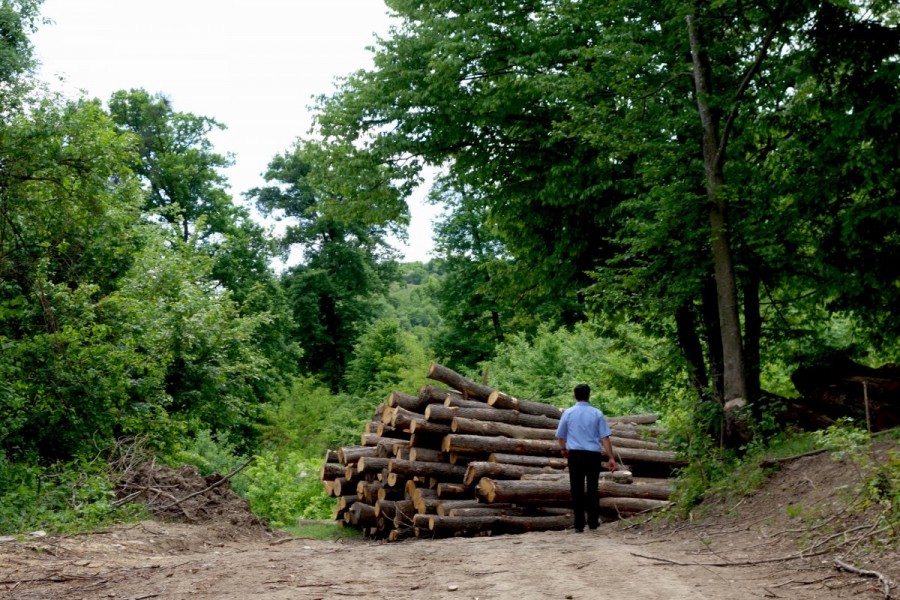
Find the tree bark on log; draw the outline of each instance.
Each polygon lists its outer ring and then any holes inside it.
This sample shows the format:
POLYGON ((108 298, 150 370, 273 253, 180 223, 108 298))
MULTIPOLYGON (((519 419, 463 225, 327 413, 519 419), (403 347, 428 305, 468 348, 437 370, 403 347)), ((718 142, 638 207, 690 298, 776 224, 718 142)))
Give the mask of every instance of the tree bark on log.
POLYGON ((338 460, 342 465, 347 466, 355 464, 361 457, 366 456, 374 457, 377 456, 377 448, 370 446, 350 446, 338 448, 338 460))
POLYGON ((447 462, 447 456, 442 452, 438 450, 427 448, 411 448, 409 454, 409 460, 413 462, 447 462))
POLYGON ((442 448, 443 452, 479 452, 487 454, 499 452, 503 453, 524 454, 542 456, 561 456, 561 450, 556 440, 529 440, 495 437, 455 434, 448 434, 443 439, 442 448))
POLYGON ((489 436, 502 436, 519 439, 551 440, 555 439, 555 430, 520 426, 506 423, 486 421, 462 417, 453 417, 450 426, 453 433, 489 436))
POLYGON ((338 463, 323 463, 320 476, 323 481, 332 481, 343 476, 346 470, 344 466, 338 463))
MULTIPOLYGON (((568 480, 547 481, 535 480, 496 480, 482 477, 478 485, 481 497, 489 504, 497 502, 520 504, 534 504, 571 502, 571 497, 568 480)), ((597 486, 601 497, 623 497, 639 499, 668 500, 672 492, 672 485, 640 484, 622 484, 601 480, 597 486)))
POLYGON ((513 479, 517 480, 526 474, 532 474, 543 473, 554 470, 548 467, 539 467, 518 465, 484 461, 474 461, 467 465, 463 483, 469 486, 474 486, 482 477, 489 477, 493 479, 513 479))
POLYGON ((484 401, 474 400, 469 400, 459 395, 453 395, 446 398, 443 404, 447 407, 470 408, 485 409, 502 410, 487 405, 484 401))
POLYGON ((435 487, 438 497, 442 499, 453 499, 474 498, 474 490, 473 488, 462 483, 442 482, 435 487))
POLYGON ((403 408, 415 412, 421 412, 421 411, 427 403, 423 401, 420 397, 406 394, 395 391, 390 394, 386 405, 391 408, 403 408))
POLYGON ((471 399, 477 399, 486 402, 491 394, 494 390, 487 386, 468 379, 448 368, 436 363, 432 363, 426 376, 428 378, 445 384, 460 392, 465 396, 471 399))
POLYGON ((655 423, 657 420, 657 414, 647 413, 646 414, 614 416, 614 417, 607 416, 606 418, 609 424, 632 424, 636 425, 641 424, 646 425, 655 423))
POLYGON ((465 467, 445 463, 427 462, 415 462, 396 459, 391 459, 390 463, 388 467, 390 473, 396 473, 408 477, 439 477, 443 481, 462 482, 466 471, 465 467))
POLYGON ((487 459, 491 462, 505 463, 507 464, 533 466, 536 467, 549 467, 559 470, 568 469, 567 460, 563 458, 521 455, 502 453, 491 453, 487 459))
POLYGON ((562 408, 552 405, 544 403, 518 399, 505 393, 495 390, 490 395, 488 399, 488 404, 496 408, 515 410, 525 414, 540 415, 558 420, 563 412, 562 408))
POLYGON ((377 474, 389 466, 390 458, 386 458, 374 456, 374 457, 367 456, 365 457, 361 457, 357 463, 356 468, 360 474, 377 474))
POLYGON ((374 512, 374 506, 358 501, 351 506, 348 511, 350 515, 350 524, 361 528, 375 525, 376 519, 374 512))
POLYGON ((424 417, 413 420, 410 424, 410 434, 422 433, 439 434, 443 435, 451 432, 450 426, 442 423, 436 423, 425 421, 424 417))

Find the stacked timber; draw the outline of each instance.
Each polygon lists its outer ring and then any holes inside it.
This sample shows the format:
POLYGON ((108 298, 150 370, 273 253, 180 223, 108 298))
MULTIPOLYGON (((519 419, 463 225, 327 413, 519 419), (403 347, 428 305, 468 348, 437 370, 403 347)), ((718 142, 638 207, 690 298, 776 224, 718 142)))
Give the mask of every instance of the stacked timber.
MULTIPOLYGON (((431 364, 427 377, 443 385, 424 385, 415 396, 394 391, 376 410, 362 433, 360 444, 327 451, 320 475, 327 494, 338 498, 332 517, 343 525, 357 527, 374 538, 395 540, 411 537, 438 537, 456 535, 488 535, 569 528, 573 523, 567 466, 554 435, 563 409, 546 403, 523 400, 468 379, 442 365, 431 364)), ((655 415, 610 416, 611 439, 619 471, 602 473, 599 486, 601 514, 606 521, 664 508, 673 489, 668 478, 680 463, 675 454, 660 447, 655 415)))

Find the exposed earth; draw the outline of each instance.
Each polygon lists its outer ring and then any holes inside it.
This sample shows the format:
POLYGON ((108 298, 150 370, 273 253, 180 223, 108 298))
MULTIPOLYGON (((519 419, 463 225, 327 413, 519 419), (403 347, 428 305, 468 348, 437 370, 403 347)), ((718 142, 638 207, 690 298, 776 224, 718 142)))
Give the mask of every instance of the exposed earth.
MULTIPOLYGON (((608 522, 594 532, 555 531, 491 537, 410 540, 392 543, 359 539, 328 541, 289 537, 257 523, 239 501, 226 510, 210 511, 206 519, 184 513, 189 522, 149 521, 95 533, 60 537, 21 536, 0 542, 0 597, 14 599, 123 599, 263 598, 303 600, 355 597, 385 599, 521 600, 630 598, 651 600, 788 598, 799 599, 900 597, 900 552, 867 542, 883 536, 869 513, 868 520, 843 510, 860 478, 850 461, 837 462, 825 453, 785 462, 763 490, 732 504, 706 508, 702 517, 679 523, 608 522), (836 559, 854 569, 876 572, 869 575, 840 570, 836 559), (842 543, 836 550, 818 551, 842 543)), ((896 441, 880 443, 881 453, 897 449, 896 441)))

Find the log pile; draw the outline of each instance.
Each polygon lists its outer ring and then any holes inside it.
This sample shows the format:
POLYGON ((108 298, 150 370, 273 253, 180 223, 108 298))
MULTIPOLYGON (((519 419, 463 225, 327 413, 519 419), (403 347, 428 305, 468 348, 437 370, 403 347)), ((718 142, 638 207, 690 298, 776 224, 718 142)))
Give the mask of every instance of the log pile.
MULTIPOLYGON (((339 499, 332 516, 340 524, 360 528, 369 536, 392 541, 409 537, 438 537, 458 535, 488 535, 568 528, 573 524, 567 467, 554 435, 563 409, 549 404, 522 400, 468 379, 438 364, 431 364, 427 377, 444 386, 426 385, 414 396, 394 391, 366 425, 359 445, 328 451, 320 474, 327 493, 339 499)), ((603 520, 612 520, 666 507, 672 488, 668 478, 680 463, 674 452, 660 448, 654 415, 607 417, 612 431, 611 439, 619 471, 602 473, 599 492, 603 520)))

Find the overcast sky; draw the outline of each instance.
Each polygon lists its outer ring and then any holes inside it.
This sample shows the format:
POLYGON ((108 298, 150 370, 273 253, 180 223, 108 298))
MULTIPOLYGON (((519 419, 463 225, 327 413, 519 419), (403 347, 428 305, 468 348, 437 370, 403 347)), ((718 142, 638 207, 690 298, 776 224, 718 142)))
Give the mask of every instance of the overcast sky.
MULTIPOLYGON (((43 15, 54 22, 41 27, 33 40, 43 80, 54 81, 61 77, 70 96, 81 90, 106 102, 115 90, 137 88, 167 94, 177 111, 212 117, 227 126, 227 130, 212 137, 218 151, 234 153, 236 164, 227 173, 236 200, 246 190, 264 183, 260 176, 273 156, 289 149, 296 138, 308 134, 312 116, 308 108, 314 95, 332 93, 337 78, 373 64, 367 46, 374 45, 376 35, 388 34, 388 10, 382 0, 120 0, 44 0, 43 15)), ((397 244, 408 260, 427 260, 431 246, 431 221, 437 209, 422 205, 419 193, 411 206, 413 220, 408 247, 397 244)))

